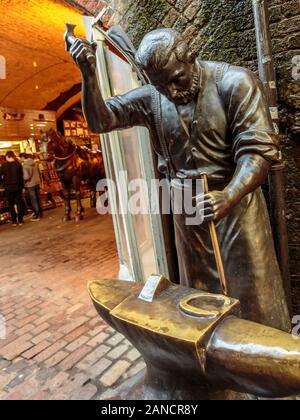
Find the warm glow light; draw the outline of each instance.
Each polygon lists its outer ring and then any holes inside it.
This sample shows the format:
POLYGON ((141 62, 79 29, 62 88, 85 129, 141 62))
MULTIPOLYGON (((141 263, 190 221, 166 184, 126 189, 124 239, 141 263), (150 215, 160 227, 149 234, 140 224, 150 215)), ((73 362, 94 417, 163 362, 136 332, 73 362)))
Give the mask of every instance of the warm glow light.
POLYGON ((38 66, 36 61, 33 62, 33 67, 37 68, 38 66))
POLYGON ((44 123, 40 123, 42 124, 36 124, 36 127, 44 127, 48 124, 44 123))
POLYGON ((12 143, 10 142, 0 142, 0 149, 9 148, 13 147, 12 146, 12 143))
POLYGON ((38 84, 37 86, 36 84, 35 89, 38 90, 39 88, 38 84))

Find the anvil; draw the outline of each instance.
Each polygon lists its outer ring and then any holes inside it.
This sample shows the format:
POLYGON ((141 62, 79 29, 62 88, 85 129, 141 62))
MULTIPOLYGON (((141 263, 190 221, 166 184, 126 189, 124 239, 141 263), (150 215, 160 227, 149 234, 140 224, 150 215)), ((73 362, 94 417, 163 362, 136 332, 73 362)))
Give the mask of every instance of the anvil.
POLYGON ((152 276, 144 287, 135 283, 116 280, 104 280, 89 283, 89 292, 98 313, 108 324, 127 338, 141 354, 145 361, 147 368, 145 372, 129 382, 122 395, 124 399, 194 400, 213 399, 233 399, 234 392, 251 394, 256 396, 277 398, 300 394, 300 342, 288 334, 263 325, 240 319, 240 305, 238 301, 221 295, 215 295, 175 285, 162 276, 152 276))

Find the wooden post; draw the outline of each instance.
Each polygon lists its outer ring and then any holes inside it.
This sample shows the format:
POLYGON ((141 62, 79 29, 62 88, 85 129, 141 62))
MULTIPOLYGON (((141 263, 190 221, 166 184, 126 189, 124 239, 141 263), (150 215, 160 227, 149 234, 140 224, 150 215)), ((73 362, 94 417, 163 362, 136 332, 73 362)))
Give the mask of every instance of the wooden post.
MULTIPOLYGON (((279 135, 278 95, 275 69, 272 52, 272 47, 269 18, 268 2, 264 0, 252 0, 255 24, 259 73, 269 105, 275 130, 279 135)), ((286 220, 286 211, 284 180, 284 165, 282 162, 272 166, 269 178, 269 183, 271 212, 276 250, 279 263, 283 279, 286 296, 290 311, 292 310, 291 285, 289 262, 288 236, 286 220)))

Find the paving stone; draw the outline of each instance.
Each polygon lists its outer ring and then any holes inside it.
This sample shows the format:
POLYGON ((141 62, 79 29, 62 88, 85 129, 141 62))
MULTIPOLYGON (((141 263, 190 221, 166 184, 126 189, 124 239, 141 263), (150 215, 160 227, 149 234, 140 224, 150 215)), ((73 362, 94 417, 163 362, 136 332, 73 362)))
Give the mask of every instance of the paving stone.
POLYGON ((42 362, 48 359, 60 350, 64 348, 65 347, 67 343, 63 340, 59 340, 59 341, 52 345, 35 357, 35 360, 38 362, 42 362))
POLYGON ((89 328, 86 326, 81 326, 73 331, 69 334, 65 336, 64 335, 64 340, 70 343, 77 339, 77 338, 86 333, 89 332, 89 328))
POLYGON ((107 328, 107 325, 100 325, 100 326, 98 325, 97 327, 92 329, 92 327, 91 329, 90 327, 89 334, 94 337, 101 333, 101 332, 107 328))
POLYGON ((57 389, 56 393, 52 394, 50 398, 51 399, 69 400, 76 391, 89 382, 89 377, 83 373, 79 373, 74 376, 70 377, 70 379, 65 382, 61 387, 57 389))
MULTIPOLYGON (((2 355, 6 355, 4 354, 9 353, 12 351, 16 351, 16 348, 22 344, 27 341, 28 342, 33 337, 29 334, 26 334, 13 341, 6 346, 5 346, 0 349, 0 354, 2 355)), ((15 358, 17 356, 16 354, 15 358)))
POLYGON ((49 329, 50 328, 50 324, 46 323, 44 323, 38 326, 39 327, 34 327, 31 332, 31 334, 35 337, 42 333, 43 332, 49 329))
POLYGON ((24 369, 30 365, 29 361, 25 360, 22 358, 18 359, 15 359, 13 363, 9 362, 8 361, 9 365, 6 370, 7 370, 8 373, 16 373, 24 369))
POLYGON ((110 353, 107 354, 107 358, 108 357, 115 360, 120 359, 123 354, 127 352, 129 345, 127 344, 122 344, 113 349, 110 353))
POLYGON ((85 317, 80 317, 79 319, 75 320, 74 320, 70 323, 65 323, 65 324, 60 330, 61 333, 63 334, 67 334, 71 332, 89 321, 89 318, 85 317))
POLYGON ((54 391, 56 392, 58 388, 62 386, 70 377, 70 376, 68 373, 64 372, 58 372, 54 377, 45 382, 45 383, 43 386, 43 390, 54 391))
POLYGON ((23 342, 16 347, 12 347, 6 350, 7 351, 2 351, 2 354, 4 358, 8 360, 12 360, 26 351, 30 349, 33 345, 31 342, 23 342))
POLYGON ((33 343, 37 345, 38 344, 42 342, 43 341, 47 340, 52 335, 51 332, 47 331, 45 331, 39 335, 35 337, 31 340, 32 342, 33 343))
POLYGON ((26 318, 21 320, 16 323, 16 328, 21 328, 28 324, 32 323, 40 317, 37 315, 31 315, 27 317, 26 318))
POLYGON ((117 345, 124 340, 124 336, 123 335, 119 333, 115 333, 109 340, 107 340, 106 344, 113 346, 116 346, 117 345))
POLYGON ((105 345, 101 345, 90 353, 75 366, 79 369, 85 370, 94 364, 111 350, 111 347, 109 347, 105 345))
POLYGON ((18 393, 22 396, 22 398, 27 400, 38 392, 39 392, 39 383, 33 378, 29 378, 16 387, 15 390, 18 393))
POLYGON ((125 380, 134 376, 140 372, 142 370, 146 368, 145 362, 143 361, 142 361, 137 364, 136 364, 129 369, 124 375, 124 380, 125 380))
POLYGON ((141 355, 135 348, 131 350, 130 350, 126 355, 125 357, 130 360, 128 361, 134 362, 140 358, 141 358, 141 355))
POLYGON ((15 332, 17 336, 21 336, 26 334, 27 333, 32 331, 33 327, 33 325, 32 324, 28 324, 26 325, 22 328, 21 329, 17 329, 15 332))
POLYGON ((6 390, 8 390, 12 388, 15 388, 22 383, 36 372, 36 369, 37 368, 28 366, 28 367, 24 369, 15 376, 6 386, 6 390))
POLYGON ((120 360, 113 365, 100 379, 101 383, 106 386, 111 386, 115 384, 122 376, 127 370, 130 366, 130 363, 126 361, 122 360, 120 360))
POLYGON ((6 391, 0 390, 0 401, 6 400, 6 399, 8 395, 8 393, 6 391))
POLYGON ((71 352, 76 350, 83 345, 87 343, 90 339, 90 337, 86 336, 83 335, 66 347, 66 351, 67 350, 71 352))
POLYGON ((110 359, 103 358, 100 360, 88 369, 87 371, 90 376, 95 379, 96 378, 102 374, 108 367, 112 365, 112 361, 108 360, 110 359))
POLYGON ((57 365, 61 362, 67 357, 69 356, 69 353, 61 350, 53 355, 53 356, 46 360, 44 362, 47 367, 53 367, 57 365))
POLYGON ((39 391, 31 397, 30 396, 29 400, 38 401, 44 401, 48 399, 48 397, 47 393, 46 393, 42 391, 39 391))
POLYGON ((0 359, 0 370, 7 369, 11 364, 12 363, 8 361, 3 359, 0 359))
POLYGON ((51 343, 50 342, 45 340, 45 341, 40 342, 39 344, 33 347, 29 350, 22 354, 22 358, 23 357, 26 359, 31 359, 49 347, 50 347, 51 343))
POLYGON ((90 346, 94 347, 105 342, 106 339, 109 338, 109 334, 105 333, 106 332, 101 332, 101 333, 97 335, 91 340, 87 343, 90 346))
POLYGON ((90 347, 85 345, 81 347, 72 353, 65 359, 61 362, 59 366, 61 370, 62 369, 67 370, 72 368, 91 351, 91 348, 90 347))
POLYGON ((11 400, 11 401, 13 400, 18 401, 23 400, 23 395, 18 392, 15 391, 11 393, 6 397, 6 400, 11 400))
POLYGON ((78 391, 72 395, 70 399, 73 400, 85 401, 90 400, 96 395, 98 391, 96 386, 92 384, 88 384, 83 387, 78 390, 80 391, 78 391))

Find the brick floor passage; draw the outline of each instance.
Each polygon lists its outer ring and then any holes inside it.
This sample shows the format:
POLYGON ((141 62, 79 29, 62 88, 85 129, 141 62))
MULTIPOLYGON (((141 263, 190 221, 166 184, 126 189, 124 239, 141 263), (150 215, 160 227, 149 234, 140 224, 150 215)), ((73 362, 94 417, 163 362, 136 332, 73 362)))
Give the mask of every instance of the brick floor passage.
POLYGON ((139 354, 123 337, 112 329, 99 318, 89 298, 86 286, 88 281, 101 278, 116 278, 118 270, 118 260, 112 224, 109 216, 98 216, 93 209, 87 210, 85 220, 77 225, 73 222, 62 224, 63 208, 45 213, 45 219, 38 223, 27 222, 21 227, 14 228, 10 225, 0 226, 0 317, 2 328, 5 320, 6 332, 5 340, 0 331, 0 400, 29 400, 64 399, 78 400, 103 399, 124 381, 139 372, 144 366, 139 354))

